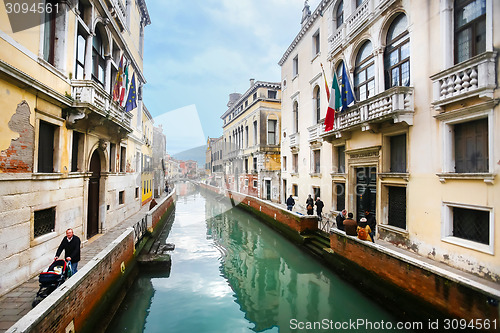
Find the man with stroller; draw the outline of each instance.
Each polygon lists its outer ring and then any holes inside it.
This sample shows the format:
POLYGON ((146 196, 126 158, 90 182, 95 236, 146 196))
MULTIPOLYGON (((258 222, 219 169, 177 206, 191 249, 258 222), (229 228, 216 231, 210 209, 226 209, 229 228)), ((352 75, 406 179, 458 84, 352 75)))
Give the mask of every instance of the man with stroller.
POLYGON ((66 261, 71 261, 71 266, 72 274, 75 274, 77 271, 78 263, 80 260, 80 246, 81 242, 78 236, 74 236, 72 228, 68 228, 66 231, 66 237, 63 238, 56 252, 56 255, 54 260, 58 260, 59 255, 61 254, 63 250, 65 251, 66 261))

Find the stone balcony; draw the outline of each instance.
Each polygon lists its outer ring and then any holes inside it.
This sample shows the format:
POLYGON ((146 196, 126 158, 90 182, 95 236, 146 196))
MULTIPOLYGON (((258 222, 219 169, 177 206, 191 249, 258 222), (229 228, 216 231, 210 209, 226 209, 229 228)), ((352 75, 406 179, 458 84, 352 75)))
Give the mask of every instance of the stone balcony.
MULTIPOLYGON (((91 80, 71 80, 71 96, 74 100, 73 107, 77 109, 83 109, 86 114, 95 114, 101 117, 109 120, 124 128, 129 132, 131 132, 131 124, 132 112, 125 112, 123 107, 119 106, 118 103, 114 102, 109 94, 97 83, 91 80)), ((79 119, 77 115, 75 120, 79 119)))
POLYGON ((376 128, 377 124, 386 121, 390 121, 395 123, 404 122, 409 125, 413 125, 414 104, 413 87, 393 87, 366 100, 357 103, 345 112, 336 115, 333 129, 324 133, 324 125, 320 123, 318 129, 320 138, 325 138, 332 139, 343 137, 343 133, 360 128, 362 131, 369 130, 376 128))
POLYGON ((320 122, 314 125, 307 128, 308 132, 308 140, 310 143, 316 141, 318 141, 320 138, 320 134, 321 132, 324 128, 324 120, 323 118, 320 122))
POLYGON ((236 149, 229 151, 225 154, 224 159, 228 160, 229 159, 235 159, 242 156, 243 150, 241 149, 236 149))
POLYGON ((289 136, 290 142, 290 148, 293 148, 298 147, 299 143, 299 133, 297 132, 295 133, 294 133, 289 136))
POLYGON ((439 110, 447 105, 467 98, 474 97, 489 99, 493 99, 493 92, 496 87, 496 74, 495 65, 497 52, 485 52, 481 54, 445 70, 430 77, 432 81, 433 91, 433 104, 435 108, 439 110))

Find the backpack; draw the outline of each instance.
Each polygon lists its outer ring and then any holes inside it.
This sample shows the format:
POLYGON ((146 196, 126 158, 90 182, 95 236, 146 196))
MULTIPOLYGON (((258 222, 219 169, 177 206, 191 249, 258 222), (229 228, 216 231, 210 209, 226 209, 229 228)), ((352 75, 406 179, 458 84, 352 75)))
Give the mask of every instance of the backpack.
POLYGON ((312 210, 313 209, 311 205, 308 205, 307 208, 307 210, 312 210))
POLYGON ((365 228, 361 228, 361 226, 358 231, 358 238, 362 240, 367 240, 368 233, 367 232, 365 228))

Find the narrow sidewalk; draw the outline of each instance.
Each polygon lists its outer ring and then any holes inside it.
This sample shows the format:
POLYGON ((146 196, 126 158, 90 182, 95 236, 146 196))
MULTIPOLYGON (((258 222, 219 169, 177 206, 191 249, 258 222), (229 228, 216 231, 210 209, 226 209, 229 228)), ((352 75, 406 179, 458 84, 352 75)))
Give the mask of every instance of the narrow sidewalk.
MULTIPOLYGON (((0 333, 6 332, 7 330, 32 309, 32 303, 39 288, 38 275, 37 275, 1 297, 0 300, 0 333)), ((139 211, 122 222, 113 227, 105 233, 95 236, 83 245, 81 252, 81 260, 78 265, 80 269, 105 248, 128 228, 132 226, 148 213, 149 209, 149 203, 142 207, 139 211)), ((155 199, 158 202, 167 197, 164 192, 160 197, 155 199)), ((51 257, 56 253, 50 253, 51 257)))

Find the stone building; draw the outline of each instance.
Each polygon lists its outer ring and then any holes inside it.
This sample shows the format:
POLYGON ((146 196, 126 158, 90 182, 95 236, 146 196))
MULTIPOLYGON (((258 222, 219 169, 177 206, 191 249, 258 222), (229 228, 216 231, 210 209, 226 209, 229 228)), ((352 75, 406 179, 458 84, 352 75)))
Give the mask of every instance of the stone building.
POLYGON ((29 14, 35 17, 27 21, 28 26, 19 27, 15 17, 7 15, 4 0, 0 6, 0 136, 0 243, 2 247, 0 258, 0 295, 38 273, 49 264, 67 228, 71 228, 84 242, 98 233, 104 232, 140 209, 140 156, 142 131, 140 115, 142 111, 142 87, 146 80, 142 74, 144 30, 150 21, 145 0, 131 1, 74 0, 46 2, 58 9, 44 14, 29 14), (129 75, 113 98, 116 76, 120 69, 120 62, 129 75), (135 105, 130 112, 124 112, 128 99, 127 88, 135 105))
POLYGON ((142 120, 143 144, 141 148, 142 152, 141 155, 142 159, 141 178, 142 196, 141 200, 143 206, 153 199, 153 133, 154 123, 153 119, 151 115, 144 105, 142 115, 142 120))
POLYGON ((153 182, 154 196, 158 197, 164 192, 165 188, 165 183, 166 165, 165 161, 166 155, 166 137, 163 131, 162 124, 158 127, 153 127, 153 171, 154 169, 153 182))
POLYGON ((279 83, 251 80, 249 89, 243 94, 234 93, 229 96, 228 109, 221 117, 223 121, 223 161, 226 187, 239 192, 278 202, 280 197, 280 143, 281 115, 280 108, 281 88, 279 83))
POLYGON ((369 0, 323 0, 313 12, 305 5, 299 32, 279 62, 282 72, 282 174, 283 194, 293 194, 300 205, 304 205, 308 193, 320 196, 325 204, 325 211, 333 216, 345 208, 359 220, 367 209, 377 216, 377 237, 393 242, 419 254, 496 281, 500 280, 500 229, 495 227, 500 217, 500 212, 493 207, 500 207, 500 185, 496 176, 500 169, 500 122, 498 100, 500 93, 497 87, 499 35, 500 25, 492 18, 500 14, 500 3, 492 0, 457 1, 369 0), (346 110, 336 113, 333 129, 325 132, 324 123, 328 102, 320 64, 324 65, 330 88, 334 72, 339 79, 339 84, 350 82, 356 102, 346 110))
POLYGON ((206 162, 206 166, 207 174, 209 179, 209 183, 215 186, 222 187, 223 183, 223 147, 223 137, 221 136, 217 138, 208 138, 207 143, 206 162))

